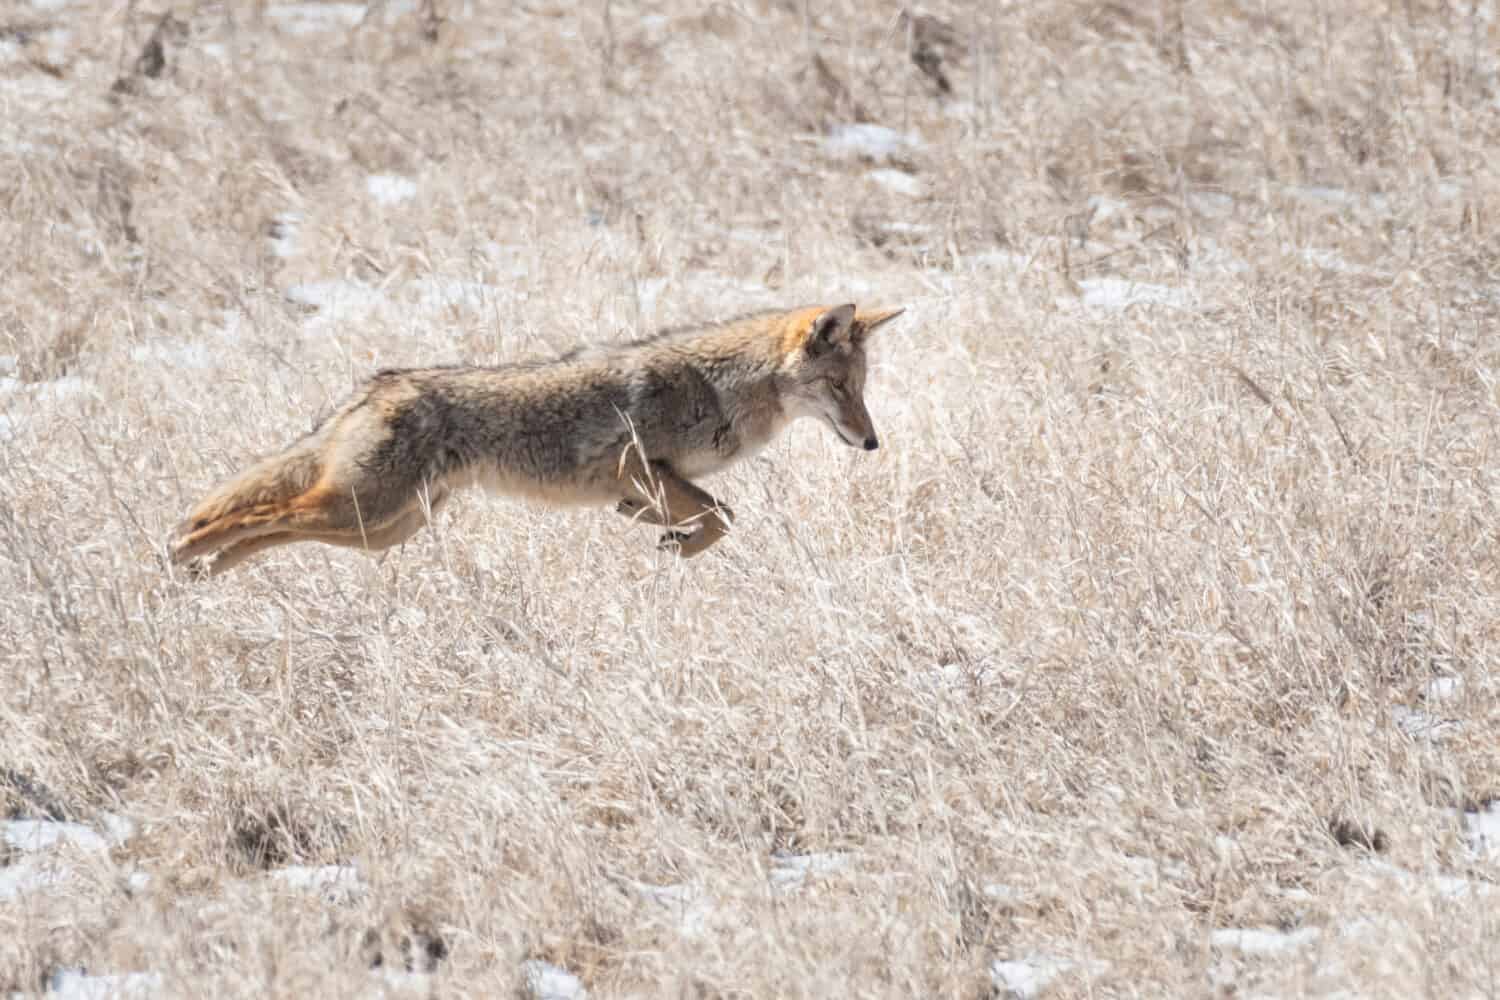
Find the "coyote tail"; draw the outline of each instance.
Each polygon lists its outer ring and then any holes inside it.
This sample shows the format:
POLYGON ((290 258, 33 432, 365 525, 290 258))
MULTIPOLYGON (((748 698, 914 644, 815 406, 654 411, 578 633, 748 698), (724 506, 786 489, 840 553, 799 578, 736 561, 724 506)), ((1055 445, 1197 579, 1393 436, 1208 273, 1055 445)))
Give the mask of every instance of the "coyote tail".
POLYGON ((228 535, 243 528, 274 521, 284 514, 293 500, 305 493, 318 481, 322 468, 323 435, 315 433, 293 444, 281 452, 263 459, 244 472, 221 485, 195 506, 173 531, 172 561, 181 563, 217 548, 228 535))

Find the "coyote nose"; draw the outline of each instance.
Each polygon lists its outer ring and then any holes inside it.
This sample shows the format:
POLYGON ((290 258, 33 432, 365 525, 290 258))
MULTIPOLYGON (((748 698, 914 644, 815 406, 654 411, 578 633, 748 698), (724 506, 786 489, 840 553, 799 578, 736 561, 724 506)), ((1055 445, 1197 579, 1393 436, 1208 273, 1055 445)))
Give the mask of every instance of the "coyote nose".
POLYGON ((866 451, 872 451, 878 449, 878 441, 876 436, 872 435, 864 439, 863 446, 866 451))

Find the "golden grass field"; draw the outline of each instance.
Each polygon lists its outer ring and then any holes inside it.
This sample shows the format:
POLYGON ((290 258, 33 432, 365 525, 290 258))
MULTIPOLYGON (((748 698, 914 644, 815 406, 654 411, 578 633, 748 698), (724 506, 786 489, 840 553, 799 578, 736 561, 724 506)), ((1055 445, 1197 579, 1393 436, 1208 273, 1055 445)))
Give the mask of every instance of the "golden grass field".
POLYGON ((862 2, 192 3, 0 2, 0 815, 0 995, 51 988, 92 996, 1074 997, 1491 997, 1500 993, 1500 465, 1500 172, 1500 27, 1494 2, 936 2, 919 10, 862 2), (654 550, 655 533, 600 509, 554 512, 471 492, 384 559, 315 545, 289 546, 209 583, 193 583, 164 559, 171 526, 217 482, 298 435, 377 367, 522 359, 757 308, 847 301, 909 310, 878 336, 867 397, 883 448, 857 454, 812 421, 706 485, 739 515, 729 539, 686 564, 654 550))

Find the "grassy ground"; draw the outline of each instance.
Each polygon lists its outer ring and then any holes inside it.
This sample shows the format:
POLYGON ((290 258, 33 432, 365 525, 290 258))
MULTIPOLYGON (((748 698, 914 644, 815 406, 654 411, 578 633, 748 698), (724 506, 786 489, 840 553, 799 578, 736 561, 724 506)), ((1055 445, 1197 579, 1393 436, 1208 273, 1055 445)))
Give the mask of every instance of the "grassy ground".
POLYGON ((167 996, 505 995, 548 961, 600 996, 982 996, 1035 986, 1047 995, 1493 995, 1500 989, 1499 850, 1482 836, 1500 787, 1497 278, 1500 129, 1495 5, 1422 2, 930 4, 917 17, 853 0, 799 3, 257 4, 0 3, 0 811, 134 829, 106 849, 0 847, 0 990, 35 990, 62 969, 152 973, 167 996), (739 514, 731 538, 688 565, 655 553, 653 533, 602 510, 553 513, 471 493, 386 559, 299 545, 203 586, 173 574, 162 558, 168 529, 207 488, 302 430, 378 366, 510 360, 757 307, 847 301, 909 308, 876 349, 868 398, 884 447, 856 455, 811 422, 710 484, 739 514), (287 866, 337 865, 348 892, 297 886, 287 866))

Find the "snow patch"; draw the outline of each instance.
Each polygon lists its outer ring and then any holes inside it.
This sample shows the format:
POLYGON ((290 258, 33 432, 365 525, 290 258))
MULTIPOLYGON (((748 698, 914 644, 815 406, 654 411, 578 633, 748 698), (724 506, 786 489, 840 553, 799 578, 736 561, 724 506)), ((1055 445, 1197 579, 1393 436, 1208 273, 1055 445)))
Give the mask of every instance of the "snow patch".
POLYGON ((1468 848, 1477 858, 1487 861, 1500 861, 1500 801, 1489 803, 1483 810, 1465 810, 1460 818, 1464 840, 1468 848))
POLYGON ((317 3, 305 2, 269 6, 267 13, 287 31, 292 34, 302 36, 332 30, 352 28, 361 23, 366 13, 366 6, 358 3, 317 3))
POLYGON ((0 410, 12 410, 8 413, 0 411, 0 440, 12 436, 24 425, 29 414, 22 399, 34 406, 54 404, 73 397, 95 395, 92 384, 78 376, 67 376, 46 382, 28 382, 12 377, 0 376, 0 410))
POLYGON ((1022 891, 1006 884, 996 883, 983 886, 982 892, 985 897, 1007 906, 1015 906, 1025 902, 1027 897, 1022 891))
POLYGON ((65 880, 70 874, 67 869, 51 868, 43 868, 32 862, 25 861, 0 868, 0 901, 10 900, 31 892, 48 888, 65 880))
POLYGON ((488 309, 503 293, 503 289, 496 285, 479 282, 432 277, 415 279, 403 288, 415 294, 417 305, 424 310, 432 312, 453 308, 476 310, 488 309))
POLYGON ((1088 218, 1090 222, 1103 222, 1120 215, 1128 213, 1130 206, 1121 200, 1101 195, 1095 195, 1090 197, 1087 204, 1089 209, 1088 218))
POLYGON ((909 153, 920 147, 920 141, 914 135, 902 133, 888 127, 865 123, 851 123, 834 126, 822 143, 824 151, 835 158, 861 158, 880 163, 909 153))
POLYGON ((1213 218, 1224 218, 1231 214, 1234 208, 1234 200, 1230 195, 1214 192, 1190 192, 1187 198, 1189 207, 1204 217, 1213 218))
POLYGON ((1304 185, 1287 188, 1287 193, 1295 199, 1306 202, 1343 206, 1351 205, 1357 202, 1358 197, 1343 189, 1319 185, 1304 185))
POLYGON ((712 902, 690 886, 683 884, 660 886, 634 882, 629 882, 629 888, 641 899, 662 908, 673 915, 680 931, 689 936, 698 934, 706 930, 708 917, 713 909, 712 902))
POLYGON ((286 299, 295 304, 316 309, 327 318, 349 318, 367 314, 375 309, 384 298, 379 291, 354 282, 334 279, 302 283, 291 286, 284 292, 286 299))
POLYGON ((303 219, 302 214, 295 212, 283 212, 273 218, 267 230, 267 242, 272 255, 284 259, 294 256, 299 250, 299 234, 303 219))
POLYGON ((69 1000, 129 1000, 159 996, 163 990, 162 976, 155 973, 137 972, 114 975, 90 975, 80 970, 59 970, 53 974, 48 983, 48 996, 69 1000))
POLYGON ((801 887, 811 877, 821 877, 846 869, 852 860, 851 855, 835 852, 800 854, 782 853, 778 852, 771 855, 772 865, 769 875, 772 886, 783 891, 801 887))
MULTIPOLYGON (((1132 306, 1161 306, 1178 309, 1190 307, 1191 297, 1187 291, 1161 285, 1137 282, 1112 277, 1085 279, 1077 283, 1081 290, 1080 300, 1084 306, 1105 311, 1122 311, 1132 306)), ((1059 300, 1059 306, 1066 306, 1066 300, 1059 300)))
POLYGON ((367 176, 365 189, 372 199, 382 205, 396 205, 411 199, 416 195, 418 189, 416 183, 411 179, 397 175, 385 174, 367 176))
POLYGON ((1423 711, 1405 706, 1398 705, 1391 708, 1391 719, 1399 730, 1413 740, 1422 740, 1439 743, 1457 734, 1462 728, 1462 723, 1456 720, 1437 718, 1423 711))
POLYGON ((1080 962, 1055 956, 1036 954, 1020 959, 992 961, 990 972, 993 985, 1015 1000, 1034 1000, 1054 980, 1065 973, 1079 968, 1092 977, 1099 975, 1108 970, 1108 964, 1101 961, 1080 962))
POLYGON ((869 172, 866 176, 882 187, 894 193, 913 198, 921 198, 927 189, 920 179, 904 171, 888 168, 881 168, 869 172))
POLYGON ((1402 891, 1409 893, 1429 884, 1436 889, 1440 896, 1450 899, 1458 899, 1470 897, 1487 898, 1496 892, 1497 886, 1490 883, 1446 875, 1421 876, 1383 860, 1371 859, 1366 869, 1376 874, 1389 877, 1400 883, 1402 891))
POLYGON ((47 820, 7 820, 0 823, 0 840, 13 849, 25 852, 36 852, 50 849, 60 844, 66 844, 81 850, 96 852, 105 852, 111 847, 111 841, 88 827, 76 823, 47 820))
POLYGON ((588 994, 580 979, 568 971, 541 960, 529 960, 522 963, 523 980, 528 994, 535 1000, 586 1000, 588 994))
POLYGON ((1023 271, 1031 259, 1026 255, 1007 250, 994 249, 967 255, 964 259, 973 269, 988 269, 1018 272, 1023 271))
POLYGON ((7 395, 24 392, 37 402, 56 402, 73 397, 92 394, 92 384, 78 376, 64 376, 50 381, 36 382, 28 382, 12 377, 0 377, 0 395, 7 395))
POLYGON ((1290 952, 1316 941, 1321 933, 1319 929, 1309 927, 1290 931, 1282 931, 1272 928, 1252 928, 1240 929, 1230 928, 1214 930, 1209 937, 1212 946, 1221 950, 1235 951, 1245 955, 1275 955, 1290 952))
POLYGON ((1295 254, 1314 266, 1328 272, 1356 276, 1386 276, 1389 272, 1371 268, 1352 262, 1338 252, 1327 249, 1307 247, 1296 252, 1290 244, 1283 244, 1283 252, 1295 254))
POLYGON ((203 342, 163 341, 132 346, 129 353, 132 361, 148 365, 165 364, 178 368, 204 369, 213 367, 217 364, 216 352, 203 342))
POLYGON ((1423 698, 1427 701, 1445 701, 1456 697, 1461 691, 1463 687, 1463 678, 1454 676, 1444 676, 1435 678, 1424 687, 1423 698))
POLYGON ((1376 194, 1366 195, 1330 186, 1320 185, 1302 185, 1285 188, 1286 193, 1293 199, 1311 206, 1318 206, 1334 209, 1348 209, 1365 207, 1380 213, 1386 212, 1390 204, 1385 196, 1376 194))
POLYGON ((348 902, 362 895, 366 886, 355 866, 341 865, 307 866, 296 865, 274 870, 268 873, 271 880, 290 889, 318 893, 331 902, 348 902))

